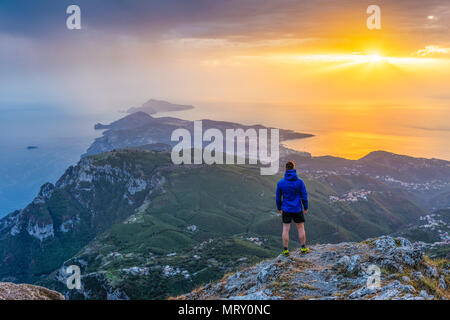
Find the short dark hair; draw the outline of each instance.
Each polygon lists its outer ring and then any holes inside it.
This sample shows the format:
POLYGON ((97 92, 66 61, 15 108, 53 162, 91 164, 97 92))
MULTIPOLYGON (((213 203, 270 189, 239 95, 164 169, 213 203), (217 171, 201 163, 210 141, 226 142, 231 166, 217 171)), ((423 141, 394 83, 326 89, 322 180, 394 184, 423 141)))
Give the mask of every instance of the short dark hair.
POLYGON ((295 165, 293 161, 290 161, 286 163, 286 170, 291 170, 295 168, 295 165))

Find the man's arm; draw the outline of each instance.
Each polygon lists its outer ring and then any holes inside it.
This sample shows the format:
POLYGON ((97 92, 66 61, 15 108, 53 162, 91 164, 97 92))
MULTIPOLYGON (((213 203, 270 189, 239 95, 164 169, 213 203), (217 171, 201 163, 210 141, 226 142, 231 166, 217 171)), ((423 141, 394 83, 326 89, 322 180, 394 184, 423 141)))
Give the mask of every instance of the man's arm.
POLYGON ((280 184, 277 184, 276 195, 276 203, 278 211, 281 211, 282 201, 282 191, 279 185, 280 184))
POLYGON ((309 206, 308 200, 308 196, 307 192, 306 187, 303 181, 301 180, 300 188, 300 192, 302 204, 305 211, 309 210, 308 209, 308 204, 309 206))

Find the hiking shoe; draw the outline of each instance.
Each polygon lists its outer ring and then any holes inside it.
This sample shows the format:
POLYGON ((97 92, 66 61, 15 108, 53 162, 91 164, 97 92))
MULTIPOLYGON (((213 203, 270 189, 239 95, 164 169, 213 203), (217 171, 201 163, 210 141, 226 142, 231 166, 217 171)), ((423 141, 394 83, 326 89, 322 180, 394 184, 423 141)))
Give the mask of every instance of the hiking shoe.
POLYGON ((284 250, 282 253, 283 256, 288 257, 289 255, 289 250, 284 250))
POLYGON ((300 251, 301 251, 302 254, 310 253, 308 252, 310 251, 308 247, 303 248, 303 246, 300 251))

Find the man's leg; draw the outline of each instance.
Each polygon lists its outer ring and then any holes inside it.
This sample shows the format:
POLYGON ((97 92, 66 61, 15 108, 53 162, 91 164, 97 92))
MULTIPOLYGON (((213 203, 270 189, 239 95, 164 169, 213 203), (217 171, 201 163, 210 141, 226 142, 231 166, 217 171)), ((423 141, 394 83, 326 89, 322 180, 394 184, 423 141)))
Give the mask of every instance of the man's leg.
POLYGON ((304 246, 306 245, 306 236, 304 227, 304 223, 296 223, 296 227, 297 226, 299 240, 301 245, 304 246))
POLYGON ((282 238, 284 248, 288 248, 289 241, 290 223, 283 223, 283 227, 282 238))

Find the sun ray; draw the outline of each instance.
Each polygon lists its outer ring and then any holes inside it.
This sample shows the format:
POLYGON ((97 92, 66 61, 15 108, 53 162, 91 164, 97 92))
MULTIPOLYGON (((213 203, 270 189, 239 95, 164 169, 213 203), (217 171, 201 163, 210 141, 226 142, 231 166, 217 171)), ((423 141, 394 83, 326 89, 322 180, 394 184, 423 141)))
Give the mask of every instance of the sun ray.
POLYGON ((384 69, 392 69, 394 67, 398 70, 406 68, 425 66, 429 64, 438 62, 442 59, 426 57, 395 57, 385 56, 379 52, 373 51, 369 53, 364 53, 356 52, 349 54, 334 53, 328 54, 282 54, 265 56, 270 60, 285 63, 295 63, 300 64, 305 63, 317 65, 316 72, 330 72, 348 69, 358 68, 362 71, 366 72, 373 71, 377 71, 381 72, 384 69))

